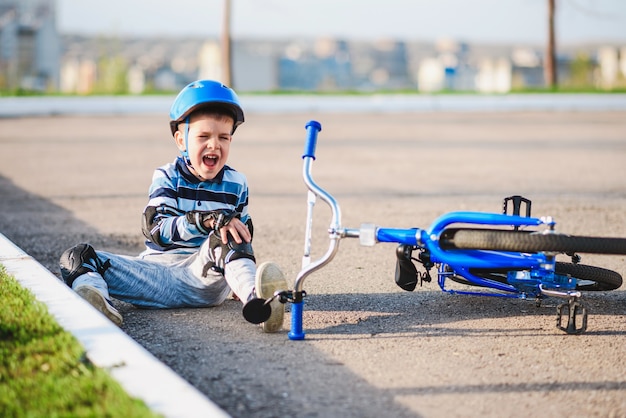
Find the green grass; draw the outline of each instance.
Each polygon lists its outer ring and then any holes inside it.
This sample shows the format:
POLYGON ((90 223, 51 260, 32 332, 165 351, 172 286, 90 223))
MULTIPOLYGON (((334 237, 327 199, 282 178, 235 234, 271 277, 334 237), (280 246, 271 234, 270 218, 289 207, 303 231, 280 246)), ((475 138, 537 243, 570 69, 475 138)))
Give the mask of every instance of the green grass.
POLYGON ((626 93, 626 87, 616 87, 612 89, 603 89, 583 86, 579 87, 569 86, 560 86, 555 88, 535 88, 513 89, 508 94, 554 94, 552 93, 561 94, 604 94, 608 95, 615 94, 622 94, 626 93))
POLYGON ((0 417, 150 417, 158 416, 147 408, 142 401, 131 398, 117 382, 105 371, 94 366, 85 356, 85 350, 71 334, 62 329, 48 312, 46 306, 25 289, 0 265, 0 417))

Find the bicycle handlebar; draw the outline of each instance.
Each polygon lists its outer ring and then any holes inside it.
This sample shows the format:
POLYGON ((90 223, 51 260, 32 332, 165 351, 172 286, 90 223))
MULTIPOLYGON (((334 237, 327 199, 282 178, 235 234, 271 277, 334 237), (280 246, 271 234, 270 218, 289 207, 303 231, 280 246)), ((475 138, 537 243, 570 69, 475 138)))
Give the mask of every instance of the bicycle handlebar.
POLYGON ((331 209, 332 217, 329 229, 330 244, 327 252, 319 259, 315 261, 307 260, 306 265, 303 262, 303 268, 297 276, 295 281, 294 288, 295 292, 301 292, 304 280, 308 275, 322 267, 332 260, 337 251, 339 242, 344 232, 341 226, 341 211, 337 202, 332 195, 316 184, 313 179, 311 173, 311 165, 313 160, 315 160, 315 150, 318 132, 321 131, 321 125, 318 121, 311 120, 305 126, 307 131, 307 135, 304 153, 302 157, 304 161, 303 168, 303 179, 309 191, 307 218, 307 227, 305 239, 305 257, 310 256, 310 245, 311 227, 313 215, 313 208, 315 204, 316 197, 320 197, 331 209))
POLYGON ((322 127, 320 123, 314 120, 310 120, 305 126, 307 134, 304 151, 302 158, 309 157, 315 159, 315 151, 317 140, 317 134, 321 131, 322 127))

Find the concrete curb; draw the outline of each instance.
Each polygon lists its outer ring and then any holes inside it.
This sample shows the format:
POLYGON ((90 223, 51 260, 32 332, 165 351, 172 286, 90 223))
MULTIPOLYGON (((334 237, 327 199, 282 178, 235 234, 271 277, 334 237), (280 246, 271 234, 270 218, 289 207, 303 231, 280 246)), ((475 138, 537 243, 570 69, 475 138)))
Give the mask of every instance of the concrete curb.
MULTIPOLYGON (((240 99, 246 112, 256 113, 333 112, 381 112, 385 113, 404 112, 436 112, 440 111, 463 112, 479 111, 494 112, 519 111, 621 111, 626 110, 626 94, 555 94, 546 94, 456 95, 452 94, 432 95, 425 94, 413 95, 321 95, 241 95, 240 99)), ((122 96, 10 97, 0 98, 0 117, 119 114, 160 114, 165 115, 174 99, 174 95, 160 96, 122 96)))
POLYGON ((49 311, 63 328, 74 335, 84 347, 90 360, 97 366, 107 370, 124 388, 131 396, 143 400, 150 409, 167 417, 229 417, 226 413, 196 389, 166 366, 81 298, 39 263, 0 233, 0 263, 4 265, 8 273, 15 277, 22 286, 30 290, 38 300, 46 304, 49 311))

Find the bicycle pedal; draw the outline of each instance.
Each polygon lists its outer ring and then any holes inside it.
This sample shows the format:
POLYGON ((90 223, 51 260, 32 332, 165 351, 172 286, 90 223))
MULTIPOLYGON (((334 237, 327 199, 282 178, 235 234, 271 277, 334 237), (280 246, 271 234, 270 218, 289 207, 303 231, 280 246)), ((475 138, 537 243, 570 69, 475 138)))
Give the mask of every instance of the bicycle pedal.
POLYGON ((418 273, 416 268, 411 259, 412 248, 407 245, 399 245, 396 250, 396 254, 397 258, 394 278, 397 285, 405 291, 412 291, 416 288, 418 281, 418 273))
POLYGON ((503 199, 503 214, 508 214, 509 201, 512 205, 512 215, 530 217, 531 215, 531 207, 532 203, 531 200, 519 195, 513 195, 515 196, 510 196, 503 199), (523 203, 525 206, 525 215, 521 215, 521 207, 523 203))
POLYGON ((587 319, 588 315, 586 307, 581 303, 577 301, 569 301, 568 303, 564 303, 557 306, 557 328, 569 334, 580 334, 586 331, 587 325, 587 319), (563 327, 563 318, 567 318, 567 325, 563 327), (577 326, 577 322, 580 317, 580 327, 577 326))

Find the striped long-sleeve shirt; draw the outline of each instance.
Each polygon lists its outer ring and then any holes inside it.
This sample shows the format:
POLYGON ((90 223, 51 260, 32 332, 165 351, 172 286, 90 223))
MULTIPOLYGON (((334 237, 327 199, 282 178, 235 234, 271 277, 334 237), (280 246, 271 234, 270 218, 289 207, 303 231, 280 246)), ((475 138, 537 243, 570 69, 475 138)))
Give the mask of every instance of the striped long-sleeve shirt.
POLYGON ((200 181, 189 170, 180 156, 173 163, 167 164, 155 170, 149 192, 149 201, 143 213, 143 232, 147 239, 146 245, 150 250, 164 251, 179 248, 188 248, 199 247, 207 237, 208 231, 189 221, 185 215, 192 211, 203 211, 225 210, 236 213, 245 224, 249 222, 248 205, 248 189, 246 176, 227 166, 212 180, 200 181))

